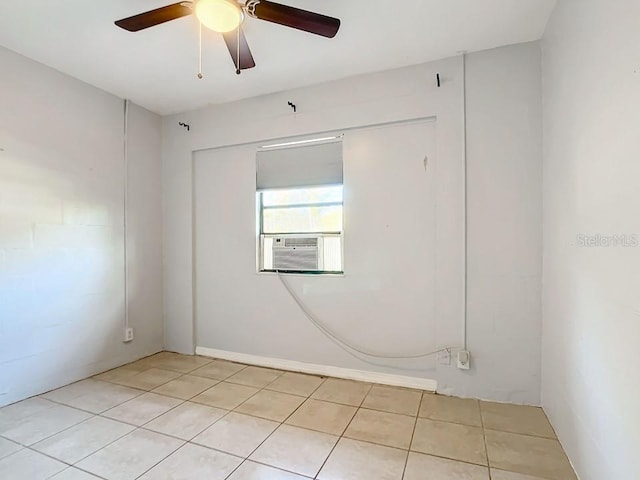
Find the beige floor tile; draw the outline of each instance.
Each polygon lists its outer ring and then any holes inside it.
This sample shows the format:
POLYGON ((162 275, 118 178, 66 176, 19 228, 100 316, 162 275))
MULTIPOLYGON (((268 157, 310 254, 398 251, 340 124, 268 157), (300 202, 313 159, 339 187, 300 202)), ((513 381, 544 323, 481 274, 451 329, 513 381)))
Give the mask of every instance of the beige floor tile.
POLYGON ((139 362, 141 361, 136 362, 128 363, 119 367, 113 368, 97 374, 92 377, 97 379, 102 380, 106 382, 111 381, 107 379, 118 378, 122 378, 133 375, 137 373, 143 372, 149 369, 149 366, 139 362))
POLYGON ((304 477, 288 472, 246 460, 227 480, 307 480, 309 477, 304 477))
POLYGON ((240 465, 243 459, 193 444, 186 444, 143 475, 139 480, 225 480, 231 472, 240 465))
POLYGON ((215 385, 219 381, 201 377, 188 375, 184 375, 161 386, 153 390, 154 393, 160 394, 187 400, 199 394, 215 385))
POLYGON ((322 377, 290 372, 286 372, 265 388, 267 389, 297 395, 309 397, 325 379, 322 377))
POLYGON ((497 470, 492 468, 491 471, 491 480, 545 480, 540 477, 536 477, 528 475, 513 472, 509 472, 501 470, 497 470))
POLYGON ((134 430, 133 426, 101 417, 94 417, 73 427, 35 444, 31 447, 40 452, 70 464, 74 464, 84 458, 134 430))
POLYGON ((263 388, 271 383, 284 373, 282 371, 253 366, 249 366, 230 377, 225 381, 232 383, 255 387, 259 388, 263 388))
POLYGON ((286 425, 282 425, 251 455, 249 459, 306 476, 314 477, 318 472, 330 453, 339 437, 286 425))
POLYGON ((144 393, 144 391, 107 382, 94 379, 86 379, 47 393, 41 397, 76 408, 94 413, 101 413, 116 406, 134 398, 144 393))
POLYGON ((60 388, 45 393, 39 396, 59 403, 67 404, 71 400, 91 392, 96 388, 98 388, 102 385, 108 385, 117 388, 127 388, 125 387, 120 387, 116 385, 95 379, 90 378, 69 384, 60 388))
POLYGON ((247 415, 232 412, 223 418, 194 438, 192 442, 242 457, 248 457, 279 425, 279 423, 247 415))
POLYGON ((113 383, 120 383, 120 381, 126 380, 150 368, 146 365, 142 365, 134 363, 128 364, 93 376, 92 378, 113 383))
POLYGON ((263 418, 280 422, 284 421, 291 414, 304 402, 305 398, 293 395, 277 392, 262 390, 250 398, 245 402, 235 409, 237 412, 252 415, 263 418))
POLYGON ((0 459, 1 459, 18 451, 24 447, 16 443, 6 439, 0 437, 0 459))
POLYGON ((317 478, 323 480, 401 480, 403 473, 407 452, 402 450, 392 448, 349 439, 341 438, 317 478))
POLYGON ((481 428, 452 423, 442 422, 425 419, 418 419, 411 446, 411 450, 423 453, 481 465, 487 465, 483 433, 481 428))
POLYGON ((182 403, 182 400, 164 396, 149 392, 133 399, 103 413, 103 416, 134 425, 140 426, 159 416, 182 403))
POLYGON ((5 428, 0 428, 0 435, 10 440, 26 445, 31 445, 83 421, 93 416, 92 414, 69 407, 50 402, 52 406, 36 412, 24 418, 14 418, 15 421, 7 424, 5 428))
POLYGON ((3 480, 40 480, 48 479, 55 474, 62 471, 69 466, 32 450, 24 449, 0 460, 0 478, 3 480))
POLYGON ((228 410, 232 410, 259 391, 257 388, 233 384, 225 382, 221 382, 190 400, 192 401, 228 410))
POLYGON ((154 368, 160 363, 164 360, 167 360, 178 356, 178 354, 171 352, 164 351, 151 355, 130 363, 127 366, 138 367, 143 369, 154 368))
POLYGON ((400 414, 416 416, 419 408, 422 395, 421 391, 376 385, 371 388, 362 405, 366 408, 400 414))
POLYGON ((153 368, 141 372, 129 377, 112 381, 119 384, 133 388, 149 391, 162 385, 180 376, 178 372, 153 368))
POLYGON ((514 472, 541 477, 550 480, 568 480, 576 478, 571 466, 562 448, 557 440, 490 430, 485 430, 487 450, 491 467, 514 472))
POLYGON ((410 445, 416 419, 414 417, 371 410, 360 408, 344 433, 345 437, 408 450, 410 445))
POLYGON ((337 403, 354 406, 360 406, 360 405, 371 388, 371 384, 333 378, 329 378, 313 393, 312 398, 337 403))
POLYGON ((185 440, 190 440, 229 412, 213 407, 189 402, 185 402, 175 408, 147 423, 143 428, 172 436, 185 440))
POLYGON ((191 372, 212 362, 214 359, 199 356, 183 355, 170 352, 162 352, 142 360, 141 363, 150 367, 155 368, 174 371, 185 374, 191 372))
POLYGON ((74 467, 70 467, 51 477, 51 480, 100 480, 100 478, 86 472, 80 470, 74 467))
POLYGON ((403 480, 431 480, 489 480, 489 471, 487 467, 480 466, 432 456, 411 452, 409 455, 403 480))
POLYGON ((215 360, 210 363, 191 372, 190 374, 203 377, 219 380, 224 380, 244 369, 247 368, 247 365, 221 360, 215 360))
POLYGON ((553 429, 545 414, 541 408, 537 407, 495 403, 482 401, 480 406, 484 427, 488 429, 496 430, 555 439, 556 437, 553 429))
POLYGON ((156 433, 138 429, 88 457, 75 465, 79 468, 109 480, 133 480, 142 474, 183 445, 182 441, 156 433))
POLYGON ((357 411, 356 407, 344 405, 312 399, 307 399, 305 403, 288 418, 286 423, 291 425, 336 435, 342 435, 351 420, 357 411))
POLYGON ((38 415, 47 410, 56 406, 57 404, 48 400, 37 397, 28 399, 0 408, 0 436, 4 430, 5 431, 19 425, 22 421, 27 419, 34 415, 38 415))
POLYGON ((424 418, 481 427, 482 423, 480 413, 480 409, 478 400, 472 399, 465 399, 429 393, 424 393, 419 412, 419 417, 424 418))

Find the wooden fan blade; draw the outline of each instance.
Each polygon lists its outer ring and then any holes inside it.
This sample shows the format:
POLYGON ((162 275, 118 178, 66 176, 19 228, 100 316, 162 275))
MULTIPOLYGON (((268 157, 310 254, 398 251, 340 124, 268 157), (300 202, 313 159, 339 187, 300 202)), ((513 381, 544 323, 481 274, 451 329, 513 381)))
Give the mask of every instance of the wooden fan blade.
POLYGON ((244 33, 240 26, 237 30, 232 31, 223 34, 224 39, 233 61, 233 63, 237 70, 249 69, 255 67, 255 63, 250 49, 244 33), (240 43, 240 47, 239 51, 240 55, 239 64, 238 63, 238 34, 239 32, 240 43))
POLYGON ((190 6, 190 2, 181 2, 156 9, 130 17, 116 21, 115 25, 128 31, 135 32, 164 23, 173 20, 192 14, 193 10, 190 6))
POLYGON ((246 9, 248 13, 256 18, 290 27, 329 38, 333 38, 337 34, 341 23, 339 19, 285 5, 280 4, 265 0, 246 1, 246 9))

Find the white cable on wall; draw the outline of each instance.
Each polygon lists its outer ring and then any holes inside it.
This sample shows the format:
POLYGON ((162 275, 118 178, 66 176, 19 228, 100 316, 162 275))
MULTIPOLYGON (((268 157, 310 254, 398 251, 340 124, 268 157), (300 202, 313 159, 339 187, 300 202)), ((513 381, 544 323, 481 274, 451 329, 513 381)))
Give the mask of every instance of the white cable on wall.
POLYGON ((462 340, 463 350, 467 352, 467 341, 468 331, 467 327, 468 321, 468 193, 467 170, 467 103, 466 72, 466 53, 462 52, 462 105, 463 109, 462 113, 463 117, 463 209, 464 225, 463 229, 464 245, 464 255, 463 298, 463 323, 462 340))
POLYGON ((124 99, 124 116, 123 147, 123 234, 123 256, 124 264, 123 268, 124 280, 124 307, 125 329, 129 329, 129 306, 128 283, 128 260, 127 255, 128 251, 127 246, 128 218, 128 128, 129 106, 129 99, 124 99))
MULTIPOLYGON (((315 326, 329 339, 343 350, 352 355, 356 352, 369 357, 384 359, 414 359, 428 357, 444 351, 449 351, 455 347, 445 347, 432 351, 422 353, 407 355, 392 355, 369 351, 360 348, 351 344, 329 328, 324 325, 310 312, 285 279, 284 276, 277 272, 278 277, 290 295, 305 315, 311 322, 315 326)), ((366 361, 361 358, 356 356, 360 360, 366 361)))

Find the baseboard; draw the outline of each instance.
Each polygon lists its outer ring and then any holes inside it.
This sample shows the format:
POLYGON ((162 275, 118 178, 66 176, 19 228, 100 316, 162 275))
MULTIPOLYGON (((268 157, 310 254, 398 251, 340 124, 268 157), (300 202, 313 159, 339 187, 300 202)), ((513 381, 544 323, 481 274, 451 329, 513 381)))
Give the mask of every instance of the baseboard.
POLYGON ((436 380, 382 373, 300 362, 288 360, 227 351, 203 347, 196 347, 196 354, 209 357, 253 365, 297 372, 366 382, 387 385, 417 389, 435 392, 437 388, 436 380))

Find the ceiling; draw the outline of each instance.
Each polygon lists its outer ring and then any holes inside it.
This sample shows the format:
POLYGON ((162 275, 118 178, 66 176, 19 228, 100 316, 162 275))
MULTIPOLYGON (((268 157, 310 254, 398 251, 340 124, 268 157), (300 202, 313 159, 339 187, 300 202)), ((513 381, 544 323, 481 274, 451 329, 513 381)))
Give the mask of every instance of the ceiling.
POLYGON ((18 0, 0 2, 0 45, 161 114, 168 114, 369 72, 385 70, 429 61, 454 55, 461 51, 474 51, 541 38, 556 0, 281 0, 286 4, 340 18, 342 22, 341 30, 334 39, 328 39, 250 18, 246 19, 243 27, 258 66, 237 76, 231 58, 220 35, 209 30, 204 33, 204 79, 198 80, 198 28, 195 16, 187 17, 136 33, 130 33, 113 26, 115 20, 172 3, 178 0, 18 0))

